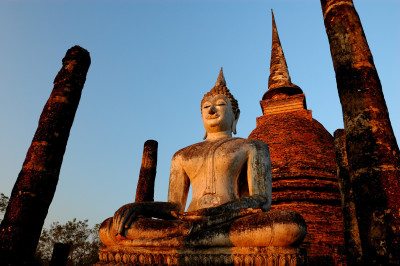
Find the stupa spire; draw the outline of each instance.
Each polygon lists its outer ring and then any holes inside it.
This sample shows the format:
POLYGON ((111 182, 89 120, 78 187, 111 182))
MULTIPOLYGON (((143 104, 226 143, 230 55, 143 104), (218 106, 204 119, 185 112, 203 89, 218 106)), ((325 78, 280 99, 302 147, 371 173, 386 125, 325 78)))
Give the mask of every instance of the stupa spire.
POLYGON ((271 89, 290 86, 292 84, 287 65, 279 37, 274 16, 272 8, 271 10, 272 16, 272 46, 271 53, 270 70, 270 74, 268 84, 268 88, 271 89))
POLYGON ((226 86, 226 82, 223 74, 223 69, 221 66, 220 70, 219 75, 215 84, 216 88, 218 86, 226 86))
POLYGON ((270 72, 268 84, 268 90, 263 96, 263 100, 272 98, 275 94, 284 94, 290 96, 290 95, 301 94, 303 93, 301 89, 296 85, 292 83, 289 73, 286 61, 281 44, 278 33, 273 12, 271 8, 272 18, 272 46, 271 51, 270 72))

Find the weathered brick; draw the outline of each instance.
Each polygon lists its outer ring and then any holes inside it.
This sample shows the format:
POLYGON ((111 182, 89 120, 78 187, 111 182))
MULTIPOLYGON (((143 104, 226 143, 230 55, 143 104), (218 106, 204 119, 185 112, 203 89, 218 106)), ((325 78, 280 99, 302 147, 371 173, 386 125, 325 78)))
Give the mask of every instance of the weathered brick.
MULTIPOLYGON (((307 235, 303 245, 307 249, 307 253, 311 262, 318 263, 325 262, 339 264, 345 263, 343 226, 340 196, 338 185, 333 137, 319 122, 312 118, 311 111, 304 109, 270 114, 267 109, 265 114, 257 119, 257 128, 250 134, 249 138, 263 140, 269 147, 271 156, 273 189, 272 198, 272 209, 290 209, 302 214, 307 224, 307 235)), ((290 96, 285 95, 287 100, 281 98, 277 101, 282 106, 281 110, 285 110, 285 104, 291 104, 294 98, 300 95, 290 96)), ((264 99, 260 104, 266 107, 264 99)), ((269 104, 276 109, 277 104, 269 104)))

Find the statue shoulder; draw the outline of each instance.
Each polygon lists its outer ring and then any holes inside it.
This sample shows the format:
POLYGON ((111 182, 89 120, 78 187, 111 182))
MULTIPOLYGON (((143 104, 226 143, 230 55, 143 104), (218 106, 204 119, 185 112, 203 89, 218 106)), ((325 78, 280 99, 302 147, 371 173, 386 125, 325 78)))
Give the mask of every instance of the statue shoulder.
POLYGON ((260 147, 268 149, 268 147, 266 143, 260 140, 252 139, 247 139, 250 143, 258 147, 260 147))
POLYGON ((183 148, 179 150, 173 155, 172 160, 175 160, 184 158, 191 155, 189 154, 192 154, 198 152, 199 150, 203 148, 205 142, 203 141, 183 148))
POLYGON ((243 139, 246 144, 249 148, 254 149, 256 151, 260 151, 269 153, 269 149, 267 145, 267 144, 262 141, 254 139, 243 139))
POLYGON ((262 141, 254 139, 238 138, 232 138, 232 140, 238 144, 240 143, 242 145, 248 146, 252 146, 258 149, 267 149, 268 151, 268 147, 267 144, 262 141))

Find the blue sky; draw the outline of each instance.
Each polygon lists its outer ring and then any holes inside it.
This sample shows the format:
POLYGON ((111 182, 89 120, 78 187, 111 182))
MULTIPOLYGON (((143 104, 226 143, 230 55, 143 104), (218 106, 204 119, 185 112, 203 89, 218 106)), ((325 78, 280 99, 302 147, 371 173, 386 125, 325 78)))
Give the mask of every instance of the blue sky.
MULTIPOLYGON (((267 87, 271 42, 271 21, 270 8, 274 9, 277 26, 293 83, 301 87, 306 95, 308 109, 312 110, 313 117, 323 124, 330 133, 343 126, 341 110, 336 88, 335 77, 319 1, 295 0, 233 1, 229 0, 209 1, 103 1, 21 1, 1 0, 0 5, 0 124, 0 192, 10 194, 37 126, 40 113, 52 90, 52 83, 61 66, 61 61, 68 49, 77 44, 89 50, 92 62, 66 150, 56 193, 46 220, 46 226, 55 221, 65 222, 74 218, 89 219, 90 224, 98 223, 111 216, 120 206, 134 200, 144 141, 154 139, 160 143, 155 193, 156 200, 165 201, 167 197, 170 161, 175 151, 202 140, 204 133, 200 113, 200 99, 215 84, 219 68, 223 67, 228 87, 238 100, 241 111, 237 137, 247 137, 256 126, 256 118, 262 114, 259 102, 267 87)), ((354 2, 361 19, 383 87, 393 127, 398 139, 400 133, 400 94, 398 83, 400 55, 399 50, 400 0, 359 0, 354 2)))

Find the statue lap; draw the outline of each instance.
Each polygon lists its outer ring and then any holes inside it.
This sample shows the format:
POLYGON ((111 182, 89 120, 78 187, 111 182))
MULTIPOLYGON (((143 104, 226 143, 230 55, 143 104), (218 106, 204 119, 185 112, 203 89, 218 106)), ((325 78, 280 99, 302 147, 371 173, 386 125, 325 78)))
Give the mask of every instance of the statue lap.
POLYGON ((101 226, 100 235, 102 242, 106 245, 100 249, 100 261, 97 265, 113 263, 156 264, 172 265, 193 263, 198 264, 215 264, 219 265, 232 264, 240 264, 244 265, 258 262, 258 265, 287 265, 287 263, 294 263, 294 265, 302 265, 306 263, 306 252, 298 247, 306 233, 306 225, 301 215, 293 211, 275 210, 274 211, 262 212, 245 216, 211 228, 197 232, 191 234, 189 223, 180 221, 167 221, 149 218, 141 218, 134 222, 126 232, 126 236, 122 239, 109 234, 110 230, 103 230, 112 226, 112 218, 106 220, 101 226))

